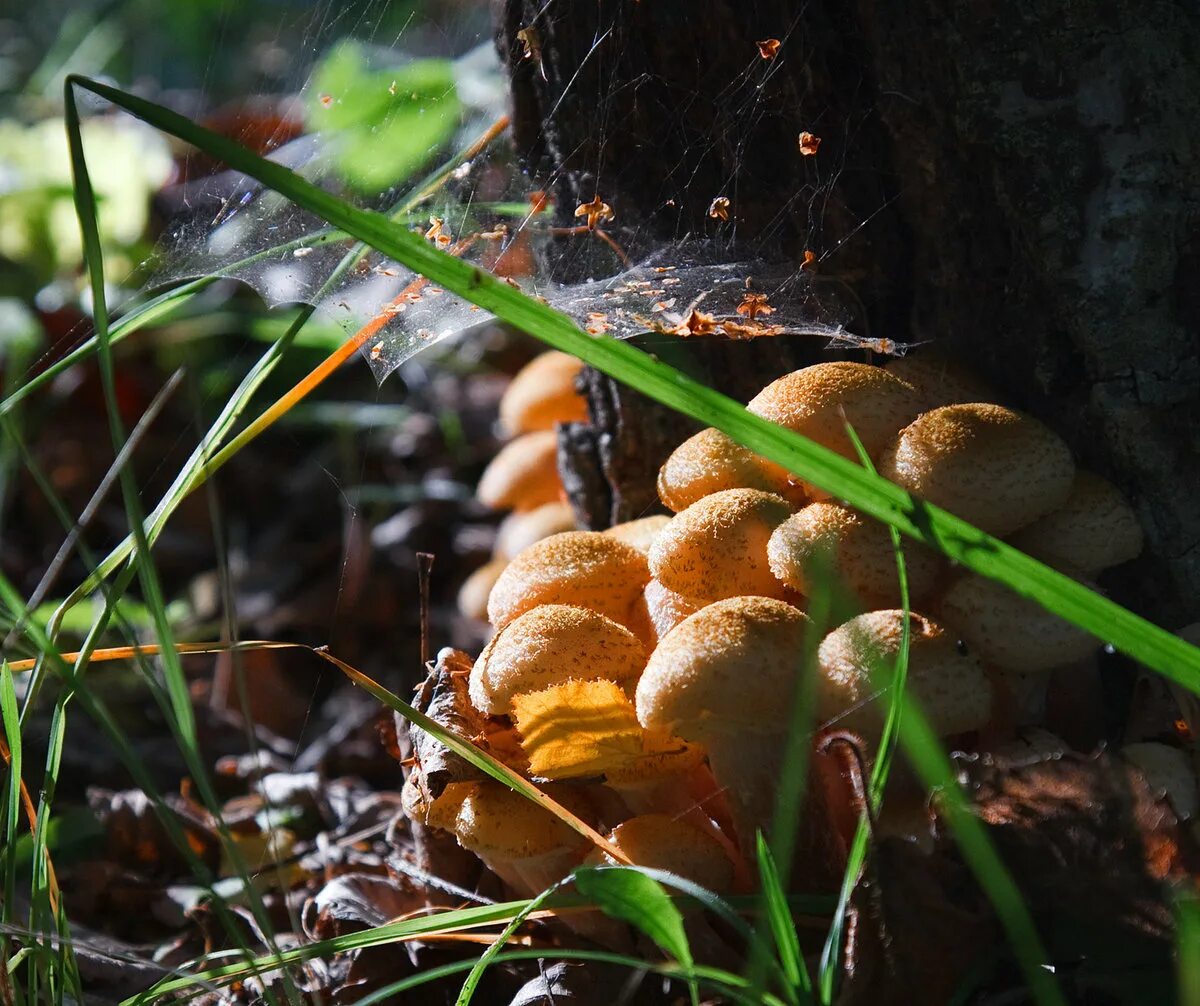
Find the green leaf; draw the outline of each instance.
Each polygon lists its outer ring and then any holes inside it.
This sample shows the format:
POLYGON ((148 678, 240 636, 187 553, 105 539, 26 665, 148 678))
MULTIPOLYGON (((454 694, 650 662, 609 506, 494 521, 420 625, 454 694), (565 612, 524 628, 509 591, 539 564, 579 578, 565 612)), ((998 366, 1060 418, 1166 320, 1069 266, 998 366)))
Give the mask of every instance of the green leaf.
POLYGON ((694 964, 681 912, 661 885, 654 879, 635 869, 615 867, 582 867, 573 874, 576 887, 582 895, 592 900, 605 914, 635 926, 652 940, 658 947, 681 963, 689 966, 694 964))
POLYGON ((420 59, 395 69, 372 69, 367 49, 349 41, 336 47, 317 69, 307 102, 308 127, 325 131, 333 145, 339 175, 357 191, 367 194, 379 193, 404 180, 428 163, 437 150, 450 140, 460 120, 461 106, 455 91, 452 64, 447 60, 420 59))

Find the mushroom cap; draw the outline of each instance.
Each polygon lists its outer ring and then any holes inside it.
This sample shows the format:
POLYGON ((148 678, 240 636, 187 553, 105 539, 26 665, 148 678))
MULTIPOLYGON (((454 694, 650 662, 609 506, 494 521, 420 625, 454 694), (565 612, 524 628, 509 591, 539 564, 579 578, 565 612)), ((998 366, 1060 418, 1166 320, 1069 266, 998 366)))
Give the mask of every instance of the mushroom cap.
MULTIPOLYGON (((644 814, 629 819, 616 827, 608 837, 635 865, 670 872, 718 894, 732 886, 733 866, 721 845, 716 839, 689 822, 661 814, 644 814)), ((588 859, 611 864, 616 862, 597 849, 597 855, 588 859)))
POLYGON ((487 621, 487 606, 490 592, 506 566, 508 561, 501 559, 493 559, 472 572, 462 584, 457 595, 457 607, 461 614, 468 618, 487 621))
POLYGON ((449 831, 454 831, 456 817, 463 801, 477 784, 472 782, 454 782, 447 784, 440 795, 435 798, 430 799, 416 783, 414 774, 404 781, 401 793, 402 806, 408 818, 432 828, 449 831))
POLYGON ((1046 610, 1036 603, 1018 595, 1005 585, 976 574, 965 574, 952 582, 937 605, 937 614, 985 663, 1003 672, 1026 673, 1046 671, 1087 657, 1101 645, 1093 636, 1046 610))
POLYGON ((1068 497, 1076 469, 1068 446, 1058 435, 1034 418, 994 404, 971 403, 945 406, 926 412, 905 428, 878 461, 879 474, 993 535, 1006 536, 1062 505, 1068 497))
POLYGON ((785 730, 791 714, 791 696, 803 662, 803 639, 809 619, 795 607, 776 599, 757 596, 742 596, 714 602, 682 621, 658 644, 639 680, 636 693, 637 715, 644 728, 659 728, 680 737, 702 743, 712 734, 773 733, 785 730))
POLYGON ((659 534, 650 550, 649 565, 652 575, 668 589, 692 598, 712 600, 750 594, 781 597, 784 589, 771 572, 767 557, 767 544, 772 531, 793 512, 787 501, 776 495, 752 489, 732 489, 715 493, 698 501, 675 516, 659 534))
POLYGON ((493 509, 531 510, 560 499, 561 486, 557 466, 557 434, 550 430, 527 433, 506 444, 489 463, 481 476, 476 492, 477 499, 486 506, 493 509))
POLYGON ((575 381, 583 367, 582 362, 571 355, 557 351, 547 351, 535 357, 512 378, 499 403, 499 415, 502 426, 512 435, 541 430, 552 430, 556 423, 588 420, 586 402, 576 389, 575 381))
POLYGON ((617 524, 607 529, 602 533, 632 546, 647 555, 657 535, 671 519, 663 513, 617 524))
POLYGON ((533 509, 509 514, 499 525, 494 549, 495 557, 509 560, 530 545, 551 535, 576 529, 574 512, 569 504, 556 500, 533 509))
POLYGON ((1140 554, 1143 544, 1143 531, 1134 510, 1120 491, 1110 482, 1090 472, 1077 471, 1068 497, 1060 507, 1021 529, 1009 541, 1015 547, 1057 568, 1067 568, 1094 575, 1102 570, 1128 561, 1140 554))
POLYGON ((701 498, 723 490, 738 488, 752 488, 790 498, 798 491, 783 468, 760 457, 719 430, 708 427, 677 446, 660 469, 657 480, 658 495, 663 504, 675 512, 682 511, 701 498))
POLYGON ((694 599, 670 590, 653 578, 648 581, 644 589, 644 599, 647 615, 657 640, 661 640, 677 625, 687 617, 699 610, 709 602, 702 599, 694 599))
POLYGON ((946 405, 998 401, 998 393, 974 373, 948 354, 928 346, 917 353, 892 359, 885 365, 888 372, 912 385, 920 398, 920 408, 922 412, 946 405))
MULTIPOLYGON (((550 812, 500 783, 489 780, 481 783, 462 800, 453 828, 461 846, 475 853, 485 860, 512 861, 573 849, 583 852, 590 842, 550 812)), ((545 787, 547 794, 578 816, 588 817, 584 802, 576 787, 545 787)))
MULTIPOLYGON (((880 368, 859 363, 842 361, 821 363, 791 373, 771 383, 749 402, 749 411, 800 433, 851 460, 858 460, 857 453, 845 430, 847 420, 852 426, 872 459, 920 412, 920 399, 911 385, 880 368)), ((822 499, 828 494, 810 485, 810 496, 822 499)))
POLYGON ((646 662, 645 648, 628 629, 595 611, 556 603, 536 607, 509 622, 492 637, 471 669, 469 691, 473 705, 489 715, 509 714, 514 695, 539 691, 572 679, 624 682, 637 677, 646 662))
MULTIPOLYGON (((826 635, 818 649, 817 712, 822 721, 834 721, 871 737, 878 735, 887 707, 887 698, 871 675, 873 665, 887 681, 900 651, 905 613, 897 608, 863 613, 826 635)), ((910 643, 906 690, 918 702, 939 737, 976 730, 989 720, 992 707, 992 686, 979 659, 960 648, 956 637, 932 620, 910 612, 910 643)))
POLYGON ((1141 771, 1152 791, 1165 795, 1178 817, 1183 821, 1195 817, 1200 807, 1200 799, 1194 762, 1187 752, 1179 748, 1156 742, 1140 742, 1125 745, 1120 751, 1121 757, 1141 771))
POLYGON ((512 559, 495 584, 488 601, 488 617, 497 630, 524 612, 544 604, 571 604, 602 613, 623 624, 650 575, 645 556, 632 546, 602 533, 574 531, 552 535, 533 544, 512 559))
MULTIPOLYGON (((885 525, 839 504, 818 501, 791 515, 774 530, 768 544, 768 557, 771 570, 778 579, 801 594, 812 595, 814 573, 819 576, 826 562, 868 608, 895 606, 901 603, 895 553, 890 533, 885 525)), ((911 602, 918 603, 935 590, 943 565, 937 554, 921 544, 906 539, 902 547, 911 602)))

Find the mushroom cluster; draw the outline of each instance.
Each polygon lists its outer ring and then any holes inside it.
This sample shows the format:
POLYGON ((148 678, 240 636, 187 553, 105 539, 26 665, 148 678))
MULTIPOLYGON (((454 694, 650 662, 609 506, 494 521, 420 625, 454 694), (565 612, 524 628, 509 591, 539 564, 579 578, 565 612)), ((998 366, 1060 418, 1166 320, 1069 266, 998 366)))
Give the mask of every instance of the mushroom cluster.
POLYGON ((582 363, 568 354, 549 350, 533 358, 512 378, 499 403, 499 425, 510 439, 485 468, 475 493, 480 503, 492 510, 511 511, 498 528, 492 558, 464 581, 458 596, 458 608, 465 617, 483 621, 487 618, 487 597, 507 562, 527 546, 554 533, 575 528, 571 507, 564 502, 557 464, 557 424, 587 419, 586 403, 575 387, 582 363))
MULTIPOLYGON (((852 734, 870 760, 887 703, 879 700, 907 629, 910 638, 908 688, 940 735, 960 745, 1007 742, 1019 726, 1038 726, 1050 675, 1090 657, 1100 643, 994 582, 954 568, 938 554, 913 542, 904 543, 911 607, 905 624, 890 533, 885 527, 710 428, 681 443, 660 468, 657 492, 672 516, 649 517, 600 532, 554 529, 507 556, 489 591, 485 614, 496 632, 470 671, 469 696, 479 713, 502 720, 521 743, 520 770, 573 795, 582 814, 624 846, 629 836, 658 843, 652 863, 727 886, 745 878, 758 830, 770 831, 806 653, 815 654, 810 685, 817 726, 852 734), (808 599, 830 579, 859 613, 808 644, 808 599)), ((782 376, 749 401, 749 410, 856 460, 848 423, 882 475, 1084 582, 1140 553, 1142 537, 1137 517, 1115 486, 1078 469, 1066 444, 1042 422, 1003 405, 974 377, 932 356, 899 360, 884 368, 849 362, 825 362, 782 376)), ((537 809, 485 809, 478 794, 424 820, 437 820, 517 887, 535 886, 583 859, 586 851, 547 818, 537 843, 524 836, 537 809), (514 822, 500 863, 497 843, 480 840, 481 826, 501 814, 514 822)), ((533 478, 508 480, 530 495, 495 489, 501 477, 490 469, 480 496, 531 517, 553 503, 535 493, 533 478)), ((575 404, 561 398, 528 410, 536 419, 504 419, 526 441, 575 404)), ((1166 779, 1173 759, 1144 746, 1125 752, 1166 779)))

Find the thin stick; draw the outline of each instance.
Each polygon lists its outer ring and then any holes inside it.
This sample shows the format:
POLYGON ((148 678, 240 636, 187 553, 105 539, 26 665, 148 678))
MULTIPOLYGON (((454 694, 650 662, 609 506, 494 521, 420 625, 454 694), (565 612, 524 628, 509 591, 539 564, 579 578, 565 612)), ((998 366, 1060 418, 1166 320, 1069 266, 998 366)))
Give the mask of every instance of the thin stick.
POLYGON ((434 553, 419 552, 416 554, 418 566, 419 612, 420 661, 423 668, 430 662, 430 596, 431 574, 435 557, 434 553))

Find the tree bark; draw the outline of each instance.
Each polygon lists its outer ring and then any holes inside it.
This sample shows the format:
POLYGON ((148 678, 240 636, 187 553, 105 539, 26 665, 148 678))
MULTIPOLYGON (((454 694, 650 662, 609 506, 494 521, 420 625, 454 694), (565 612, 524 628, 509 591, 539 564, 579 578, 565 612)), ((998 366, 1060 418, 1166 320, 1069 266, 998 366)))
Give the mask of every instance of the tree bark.
MULTIPOLYGON (((940 0, 897 6, 870 1, 706 0, 497 0, 497 43, 511 75, 516 145, 531 173, 553 188, 561 223, 597 193, 616 210, 613 232, 636 255, 685 234, 712 236, 734 258, 747 243, 797 262, 806 247, 819 255, 823 279, 851 289, 862 328, 901 341, 933 340, 961 356, 1014 402, 1051 424, 1071 443, 1081 464, 1113 479, 1132 498, 1148 535, 1146 554, 1105 583, 1117 598, 1171 627, 1200 617, 1200 185, 1200 10, 1184 3, 1099 0, 1083 5, 1054 0, 966 8, 940 0), (732 221, 722 224, 706 214, 715 195, 730 197, 732 221), (823 138, 817 157, 802 157, 796 138, 805 129, 823 138), (516 33, 533 26, 537 50, 527 59, 516 33), (774 60, 759 58, 757 40, 782 40, 774 60)), ((593 422, 565 432, 559 452, 579 510, 594 527, 638 515, 653 504, 653 471, 688 427, 598 374, 585 377, 593 422)), ((743 399, 782 372, 817 358, 811 341, 730 343, 713 341, 696 351, 702 371, 721 390, 743 399)), ((578 243, 555 264, 567 277, 597 267, 578 243)))

